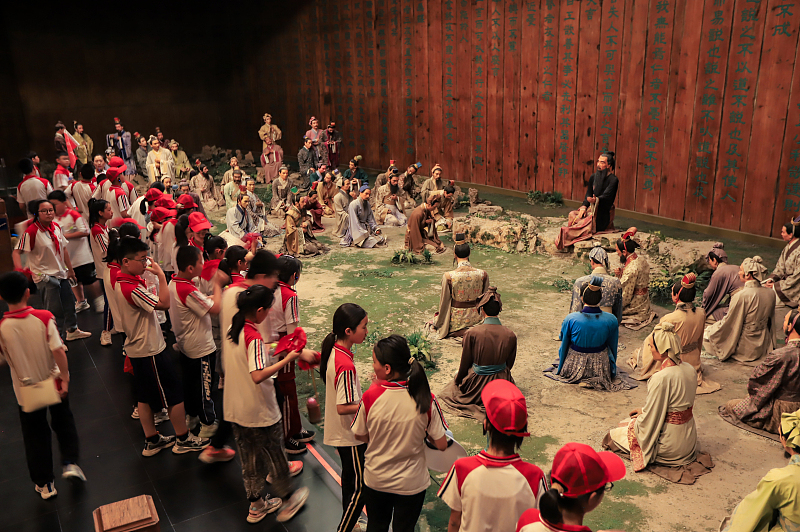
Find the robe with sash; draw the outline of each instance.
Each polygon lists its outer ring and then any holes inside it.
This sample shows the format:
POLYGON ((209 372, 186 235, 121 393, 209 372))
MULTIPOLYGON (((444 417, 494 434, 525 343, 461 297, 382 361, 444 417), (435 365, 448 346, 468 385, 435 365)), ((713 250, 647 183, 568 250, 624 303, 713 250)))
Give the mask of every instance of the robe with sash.
POLYGON ((476 307, 478 301, 488 288, 489 280, 487 272, 473 267, 469 261, 461 261, 455 270, 443 274, 439 308, 433 326, 437 331, 438 339, 443 339, 454 333, 473 326, 481 322, 480 313, 476 307))
POLYGON ((720 306, 726 296, 731 295, 745 286, 739 275, 739 266, 725 263, 719 263, 712 275, 706 288, 703 293, 703 308, 708 321, 719 321, 728 313, 729 306, 720 306))
POLYGON ((577 279, 573 286, 570 312, 580 312, 584 307, 581 297, 581 289, 590 282, 593 276, 598 276, 603 279, 601 286, 602 298, 599 306, 601 310, 612 314, 617 318, 618 322, 622 320, 622 287, 620 281, 614 276, 609 274, 604 266, 598 266, 593 269, 591 274, 577 279))

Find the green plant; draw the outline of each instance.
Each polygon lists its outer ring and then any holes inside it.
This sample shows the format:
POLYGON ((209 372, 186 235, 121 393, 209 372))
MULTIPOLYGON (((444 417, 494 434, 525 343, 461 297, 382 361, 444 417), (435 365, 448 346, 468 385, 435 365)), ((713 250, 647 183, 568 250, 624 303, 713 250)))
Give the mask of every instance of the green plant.
POLYGON ((426 249, 424 249, 422 254, 424 263, 432 263, 433 261, 432 256, 433 258, 433 256, 430 250, 426 249))
POLYGON ((556 287, 559 292, 571 291, 573 287, 573 283, 566 279, 559 278, 552 281, 552 286, 556 287))
POLYGON ((271 204, 272 196, 272 186, 266 186, 262 188, 260 187, 256 187, 256 193, 259 198, 264 204, 267 208, 271 204))
POLYGON ((357 272, 353 275, 356 277, 368 277, 389 278, 393 277, 397 273, 393 270, 389 269, 376 269, 374 270, 368 270, 357 272))
POLYGON ((406 263, 411 265, 416 264, 420 262, 420 260, 412 251, 403 249, 405 250, 397 250, 392 257, 391 262, 393 264, 401 264, 406 263))
POLYGON ((416 330, 406 336, 410 351, 412 356, 422 364, 426 368, 433 368, 437 366, 433 358, 431 342, 423 332, 416 330))
POLYGON ((543 192, 536 190, 532 190, 527 193, 527 202, 530 204, 534 204, 543 205, 547 207, 563 206, 563 193, 555 191, 551 192, 543 192))

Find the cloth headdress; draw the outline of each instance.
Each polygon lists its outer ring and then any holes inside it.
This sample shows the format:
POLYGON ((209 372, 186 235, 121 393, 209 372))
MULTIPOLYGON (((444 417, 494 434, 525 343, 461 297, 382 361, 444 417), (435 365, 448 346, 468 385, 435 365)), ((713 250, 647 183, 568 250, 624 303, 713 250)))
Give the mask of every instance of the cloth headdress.
POLYGON ((454 243, 455 245, 466 244, 467 242, 466 234, 462 233, 458 233, 454 235, 454 243))
POLYGON ((57 129, 61 129, 66 127, 65 126, 63 122, 59 120, 55 125, 56 130, 57 129))
MULTIPOLYGON (((587 291, 597 292, 602 290, 602 286, 603 278, 599 276, 592 276, 589 282, 584 287, 581 294, 582 301, 587 291)), ((595 307, 599 307, 599 302, 596 304, 590 304, 583 300, 584 306, 595 307)))
POLYGON ((800 449, 800 411, 781 414, 781 434, 783 435, 787 445, 800 449))
POLYGON ((350 161, 353 162, 357 167, 362 158, 362 156, 361 155, 357 155, 350 161))
POLYGON ((681 291, 685 288, 690 289, 695 287, 696 279, 697 277, 695 273, 688 273, 682 278, 680 282, 680 287, 677 296, 680 297, 681 291))
POLYGON ((410 166, 414 166, 418 171, 421 168, 422 164, 421 162, 417 162, 410 166))
POLYGON ((434 164, 434 165, 431 169, 431 175, 432 175, 434 171, 438 169, 438 170, 443 171, 442 167, 438 164, 434 164))
POLYGON ((589 252, 589 258, 593 260, 597 263, 602 264, 607 270, 609 267, 609 261, 607 252, 601 246, 597 245, 589 252))
POLYGON ((662 322, 655 326, 652 334, 654 345, 657 351, 662 354, 666 354, 671 360, 677 364, 681 364, 681 342, 674 330, 674 324, 670 322, 662 322))
POLYGON ((759 256, 753 256, 755 257, 745 259, 741 265, 744 275, 751 274, 757 281, 763 281, 765 273, 767 272, 767 268, 763 264, 763 259, 759 256))
POLYGON ((719 258, 720 261, 727 262, 728 260, 728 256, 724 249, 724 245, 722 242, 718 242, 713 245, 711 250, 710 250, 709 254, 712 253, 719 258))
POLYGON ((359 190, 359 193, 363 193, 366 190, 370 189, 370 186, 366 183, 362 185, 359 190))
POLYGON ((309 120, 309 126, 311 126, 312 125, 313 121, 317 120, 316 117, 312 116, 309 120))
POLYGON ((486 292, 483 293, 476 306, 479 309, 491 301, 496 301, 499 307, 499 311, 502 311, 502 302, 499 294, 496 287, 489 286, 486 292))
POLYGON ((150 135, 148 139, 148 143, 151 144, 154 140, 158 140, 156 136, 152 135, 150 135))
POLYGON ((263 115, 263 119, 266 121, 267 118, 272 118, 272 115, 268 113, 266 113, 263 115))

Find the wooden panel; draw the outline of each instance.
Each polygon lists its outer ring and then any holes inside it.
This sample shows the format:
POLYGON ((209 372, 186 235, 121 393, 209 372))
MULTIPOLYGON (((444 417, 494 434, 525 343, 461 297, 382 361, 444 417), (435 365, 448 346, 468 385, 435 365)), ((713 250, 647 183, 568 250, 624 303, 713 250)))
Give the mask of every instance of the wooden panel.
POLYGON ((675 4, 674 0, 650 0, 650 11, 649 15, 642 108, 642 121, 640 129, 636 200, 637 210, 650 214, 657 214, 662 176, 663 148, 666 120, 666 104, 668 93, 668 75, 671 52, 675 4))
POLYGON ((520 13, 520 5, 516 0, 512 0, 505 7, 504 31, 505 35, 501 44, 504 58, 502 100, 503 147, 501 164, 502 170, 502 181, 499 186, 515 190, 521 186, 525 191, 525 184, 521 185, 519 179, 519 147, 521 134, 519 113, 520 99, 520 43, 523 18, 520 13))
MULTIPOLYGON (((415 141, 416 155, 414 159, 431 159, 429 123, 430 119, 430 106, 428 85, 429 79, 429 61, 434 54, 429 55, 428 36, 428 14, 425 6, 428 2, 417 0, 414 7, 414 37, 415 49, 413 50, 415 63, 414 73, 415 81, 413 89, 415 110, 415 141)), ((410 159, 405 162, 400 164, 407 164, 413 161, 410 159)))
POLYGON ((369 166, 377 166, 384 160, 380 158, 380 149, 379 130, 380 126, 379 115, 381 103, 379 96, 379 83, 376 59, 377 54, 376 49, 376 6, 374 0, 364 0, 364 52, 365 74, 365 94, 366 98, 365 107, 366 114, 362 117, 366 132, 366 137, 364 154, 369 166), (370 161, 376 161, 372 165, 370 161))
MULTIPOLYGON (((619 101, 616 160, 617 174, 622 183, 618 192, 618 205, 625 209, 634 209, 636 192, 636 176, 638 157, 639 130, 641 121, 644 59, 647 33, 647 4, 640 1, 626 0, 624 13, 626 29, 623 35, 622 46, 622 66, 620 72, 620 94, 619 101)), ((613 18, 609 16, 609 24, 613 18)))
POLYGON ((370 167, 379 167, 379 161, 375 152, 369 153, 367 149, 367 139, 366 122, 368 118, 366 107, 366 64, 364 31, 363 30, 364 7, 365 1, 357 0, 353 4, 353 37, 355 73, 355 122, 354 127, 356 139, 356 153, 362 155, 363 159, 361 164, 370 167))
POLYGON ((503 141, 504 135, 503 124, 504 92, 504 56, 502 47, 504 40, 504 6, 500 0, 489 0, 486 7, 487 11, 486 40, 487 97, 486 104, 486 184, 498 187, 502 186, 503 156, 503 141))
POLYGON ((599 54, 601 33, 600 26, 602 12, 597 0, 586 0, 581 4, 580 25, 580 47, 578 55, 577 90, 575 105, 575 132, 572 177, 573 199, 582 199, 589 179, 594 170, 595 150, 596 96, 598 92, 599 54))
MULTIPOLYGON (((734 8, 730 50, 727 59, 728 73, 724 88, 722 122, 714 188, 714 197, 712 211, 712 223, 718 227, 739 230, 748 154, 747 146, 750 136, 758 68, 760 64, 766 5, 755 5, 744 0, 738 0, 734 8)), ((711 67, 716 63, 708 62, 711 67)), ((720 62, 726 59, 715 59, 720 62)))
POLYGON ((402 35, 401 39, 402 61, 402 83, 401 96, 403 107, 403 119, 401 123, 403 130, 403 141, 402 160, 414 159, 416 155, 416 141, 414 96, 415 64, 413 52, 414 12, 413 0, 402 0, 402 35))
MULTIPOLYGON (((444 131, 443 122, 443 61, 444 57, 443 48, 442 0, 432 0, 427 3, 427 36, 428 42, 426 47, 428 54, 428 105, 429 151, 425 158, 418 155, 418 159, 437 160, 443 160, 444 145, 442 132, 444 131)), ((406 161, 401 164, 405 166, 415 161, 406 161)))
POLYGON ((798 57, 796 51, 791 93, 781 156, 781 161, 777 191, 777 198, 774 211, 771 236, 778 238, 781 233, 781 227, 800 212, 800 69, 797 62, 798 57))
POLYGON ((668 117, 666 127, 660 199, 659 206, 659 216, 682 218, 686 193, 690 149, 688 142, 693 117, 699 52, 704 4, 690 0, 677 0, 675 12, 675 24, 669 82, 668 117))
POLYGON ((357 139, 358 134, 356 117, 357 79, 356 49, 355 45, 356 35, 356 25, 353 13, 353 0, 340 1, 342 21, 342 43, 344 59, 343 72, 344 123, 341 132, 343 138, 342 147, 342 159, 346 165, 348 160, 359 154, 357 139))
POLYGON ((692 156, 690 156, 689 179, 686 191, 685 212, 684 216, 687 221, 706 224, 710 223, 714 182, 712 178, 716 169, 721 116, 723 104, 723 92, 727 61, 718 59, 728 57, 732 22, 733 2, 727 2, 720 6, 711 5, 707 2, 703 17, 697 86, 691 143, 692 156), (714 71, 712 65, 718 61, 718 71, 714 71))
POLYGON ((577 73, 577 63, 579 48, 580 4, 567 2, 562 4, 558 22, 559 43, 556 96, 555 149, 555 163, 554 189, 563 193, 564 197, 572 198, 572 169, 575 128, 574 129, 577 73))
POLYGON ((600 152, 615 151, 619 100, 621 67, 623 55, 622 51, 623 33, 625 29, 625 2, 614 3, 606 1, 602 7, 602 17, 599 62, 599 78, 596 99, 596 137, 594 150, 600 152))
MULTIPOLYGON (((443 97, 444 103, 442 111, 443 131, 443 151, 441 159, 434 158, 426 162, 428 170, 432 164, 438 163, 446 168, 450 176, 458 176, 456 157, 461 151, 459 129, 459 98, 458 85, 459 79, 457 74, 458 66, 458 46, 457 42, 458 20, 458 8, 455 0, 446 0, 443 5, 443 22, 442 26, 443 34, 443 97)), ((424 165, 423 171, 428 172, 424 165)))
MULTIPOLYGON (((301 46, 301 62, 302 96, 302 104, 301 111, 303 115, 306 126, 305 131, 309 129, 308 123, 311 116, 319 113, 318 105, 319 100, 316 94, 316 73, 314 68, 313 47, 303 44, 301 46)), ((303 11, 300 17, 301 23, 301 35, 308 35, 315 31, 315 21, 311 19, 315 17, 315 11, 312 7, 303 11)))
POLYGON ((784 1, 770 0, 765 14, 766 22, 762 52, 762 67, 759 74, 749 151, 754 155, 747 161, 747 175, 753 178, 746 181, 740 230, 769 236, 774 215, 777 178, 779 170, 782 144, 775 139, 776 132, 784 132, 795 56, 800 22, 800 5, 790 4, 784 1))
POLYGON ((402 75, 402 41, 401 12, 402 8, 400 0, 389 0, 389 34, 387 46, 388 64, 388 78, 389 112, 388 122, 389 128, 389 142, 388 159, 402 160, 406 158, 405 149, 405 120, 402 101, 403 80, 402 75))
POLYGON ((378 91, 380 99, 379 114, 380 160, 389 161, 389 95, 388 86, 389 82, 388 73, 388 60, 389 40, 388 36, 389 16, 387 0, 376 0, 376 27, 377 37, 376 42, 378 85, 378 91))
POLYGON ((318 13, 319 27, 321 46, 317 46, 317 50, 319 61, 320 98, 321 102, 320 112, 321 118, 321 127, 325 127, 329 121, 336 121, 335 101, 333 97, 333 91, 331 71, 333 54, 332 53, 332 43, 333 31, 331 9, 333 2, 324 2, 316 5, 318 13))
POLYGON ((537 140, 537 168, 535 189, 545 192, 550 192, 554 190, 554 153, 556 114, 557 75, 559 48, 558 24, 559 4, 546 0, 542 0, 540 12, 540 23, 542 28, 540 36, 541 42, 539 51, 540 57, 540 67, 539 84, 537 93, 538 101, 538 119, 536 132, 537 140))
POLYGON ((472 114, 471 133, 472 137, 471 182, 482 184, 486 184, 487 134, 487 73, 489 60, 488 51, 489 36, 488 32, 489 0, 472 0, 472 66, 472 84, 471 91, 472 114))
POLYGON ((538 101, 538 90, 540 86, 539 54, 540 14, 540 0, 529 0, 520 5, 525 7, 521 14, 522 24, 522 31, 521 40, 518 45, 520 49, 520 110, 519 181, 519 189, 524 191, 533 190, 537 187, 536 176, 538 172, 537 141, 538 101))
POLYGON ((474 182, 472 167, 472 119, 473 115, 472 106, 472 58, 473 54, 472 45, 472 17, 470 0, 459 0, 457 35, 457 91, 459 103, 458 110, 458 142, 455 148, 454 169, 444 168, 444 175, 449 177, 468 182, 474 182))

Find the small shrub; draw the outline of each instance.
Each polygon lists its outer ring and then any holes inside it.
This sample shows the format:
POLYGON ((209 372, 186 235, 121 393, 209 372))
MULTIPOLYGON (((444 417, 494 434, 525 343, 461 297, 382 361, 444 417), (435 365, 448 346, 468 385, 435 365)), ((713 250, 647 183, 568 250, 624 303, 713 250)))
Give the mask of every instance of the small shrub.
POLYGON ((553 281, 552 284, 559 292, 564 292, 571 291, 573 287, 573 283, 566 279, 558 278, 553 281))
POLYGON ((433 261, 433 256, 430 250, 426 249, 424 249, 422 254, 424 263, 432 263, 433 261))
POLYGON ((414 331, 406 336, 410 351, 412 356, 422 364, 426 368, 433 368, 437 366, 433 358, 432 349, 432 345, 430 341, 424 333, 420 331, 414 331))
POLYGON ((542 205, 546 207, 554 207, 563 205, 563 194, 557 191, 551 192, 543 192, 536 190, 532 190, 527 193, 527 202, 530 204, 542 205))
POLYGON ((410 265, 417 264, 423 261, 411 251, 403 249, 405 250, 396 250, 391 260, 391 264, 408 264, 410 265))

